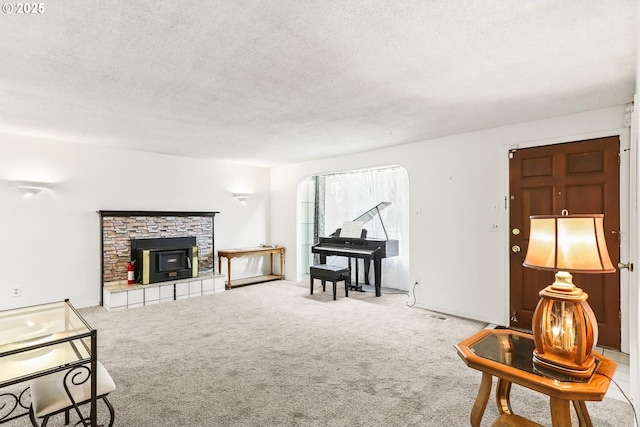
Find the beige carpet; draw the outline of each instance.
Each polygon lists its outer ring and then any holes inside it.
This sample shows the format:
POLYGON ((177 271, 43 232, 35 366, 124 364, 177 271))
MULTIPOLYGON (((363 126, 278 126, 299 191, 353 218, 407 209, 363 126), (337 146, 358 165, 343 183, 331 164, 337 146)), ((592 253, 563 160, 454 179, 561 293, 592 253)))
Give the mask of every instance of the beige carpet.
MULTIPOLYGON (((407 307, 407 295, 387 295, 377 298, 371 293, 352 293, 348 299, 339 291, 338 301, 332 301, 330 292, 309 294, 308 284, 280 281, 238 288, 219 294, 124 311, 106 312, 100 307, 82 310, 88 322, 98 330, 99 358, 111 373, 118 387, 110 398, 116 410, 116 426, 468 426, 470 413, 480 381, 480 373, 467 367, 456 353, 453 345, 485 326, 481 323, 407 307)), ((623 402, 606 397, 603 402, 587 403, 594 426, 633 426, 631 407, 623 402)), ((548 398, 513 385, 512 405, 515 412, 549 426, 548 398)), ((488 427, 498 414, 493 399, 489 403, 482 425, 488 427)), ((63 425, 60 417, 49 423, 54 426, 63 425)), ((28 425, 27 418, 10 425, 28 425)))

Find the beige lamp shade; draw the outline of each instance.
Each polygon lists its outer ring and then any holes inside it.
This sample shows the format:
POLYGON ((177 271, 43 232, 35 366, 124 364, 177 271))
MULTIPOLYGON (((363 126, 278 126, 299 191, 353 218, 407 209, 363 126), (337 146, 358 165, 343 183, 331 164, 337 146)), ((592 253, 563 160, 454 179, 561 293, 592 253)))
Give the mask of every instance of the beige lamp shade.
POLYGON ((524 263, 525 267, 556 271, 558 270, 576 273, 608 273, 616 271, 609 257, 604 234, 604 214, 589 214, 587 215, 550 216, 531 216, 529 245, 524 263))
POLYGON ((532 330, 536 348, 533 352, 533 366, 542 371, 551 371, 582 378, 589 378, 597 367, 592 352, 598 337, 598 325, 594 314, 587 302, 588 295, 573 284, 571 273, 609 273, 615 271, 607 251, 602 214, 590 214, 588 215, 546 216, 531 216, 530 241, 523 266, 539 269, 556 271, 555 282, 538 292, 541 298, 533 314, 532 321, 532 330))

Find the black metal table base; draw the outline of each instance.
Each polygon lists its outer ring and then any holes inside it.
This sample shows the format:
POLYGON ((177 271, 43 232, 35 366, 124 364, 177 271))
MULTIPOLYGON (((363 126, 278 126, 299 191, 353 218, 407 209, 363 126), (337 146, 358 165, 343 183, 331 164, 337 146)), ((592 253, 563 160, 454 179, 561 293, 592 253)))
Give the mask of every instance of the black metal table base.
POLYGON ((27 387, 18 394, 7 392, 0 394, 0 424, 6 423, 21 417, 28 415, 31 402, 31 397, 29 391, 29 387, 27 387))

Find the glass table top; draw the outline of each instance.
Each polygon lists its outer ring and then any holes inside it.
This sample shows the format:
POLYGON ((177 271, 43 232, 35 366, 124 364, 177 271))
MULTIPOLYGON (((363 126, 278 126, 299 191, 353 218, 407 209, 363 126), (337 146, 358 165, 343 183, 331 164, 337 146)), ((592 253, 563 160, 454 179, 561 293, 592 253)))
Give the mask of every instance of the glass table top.
MULTIPOLYGON (((478 356, 534 374, 546 377, 563 382, 587 382, 590 378, 581 378, 569 376, 534 365, 533 360, 533 352, 535 345, 533 338, 517 334, 503 333, 499 334, 489 334, 468 347, 469 349, 478 356)), ((597 359, 595 363, 600 363, 597 359)))
POLYGON ((53 369, 90 358, 90 340, 92 329, 67 301, 53 303, 10 310, 0 312, 0 386, 35 373, 53 369))

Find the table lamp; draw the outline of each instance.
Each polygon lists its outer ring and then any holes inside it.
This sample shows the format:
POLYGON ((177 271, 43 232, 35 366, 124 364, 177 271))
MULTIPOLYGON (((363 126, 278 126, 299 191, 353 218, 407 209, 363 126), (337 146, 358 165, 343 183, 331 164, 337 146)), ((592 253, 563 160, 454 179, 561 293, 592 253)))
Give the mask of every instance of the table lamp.
POLYGON ((541 298, 533 314, 532 325, 535 347, 533 354, 534 366, 579 378, 589 378, 596 368, 592 351, 598 340, 598 325, 594 314, 587 302, 588 295, 573 284, 571 273, 609 273, 615 271, 608 254, 605 239, 602 214, 586 214, 580 215, 546 216, 531 216, 530 239, 526 257, 523 266, 544 270, 556 271, 555 282, 539 292, 541 298))

